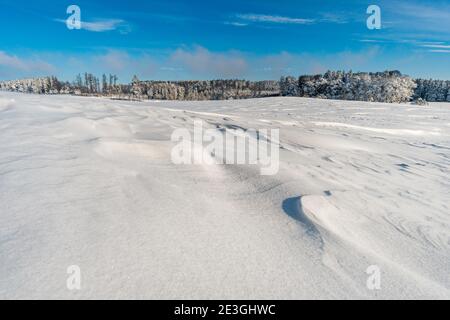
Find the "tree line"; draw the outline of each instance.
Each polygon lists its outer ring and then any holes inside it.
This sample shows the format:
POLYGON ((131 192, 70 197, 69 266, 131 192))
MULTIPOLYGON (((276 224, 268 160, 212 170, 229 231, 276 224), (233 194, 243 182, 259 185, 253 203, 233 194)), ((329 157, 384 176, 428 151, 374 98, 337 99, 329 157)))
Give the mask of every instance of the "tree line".
POLYGON ((40 94, 61 94, 84 95, 107 96, 112 98, 134 100, 156 99, 161 100, 217 100, 254 98, 278 96, 292 96, 318 98, 398 103, 419 100, 434 102, 450 102, 450 81, 414 79, 404 75, 397 71, 389 71, 373 73, 358 73, 339 71, 329 71, 323 74, 294 77, 283 77, 278 81, 215 80, 199 81, 140 81, 135 75, 130 84, 121 84, 116 74, 104 74, 99 78, 90 73, 78 74, 72 82, 59 81, 56 77, 47 77, 7 81, 0 81, 0 90, 40 94))

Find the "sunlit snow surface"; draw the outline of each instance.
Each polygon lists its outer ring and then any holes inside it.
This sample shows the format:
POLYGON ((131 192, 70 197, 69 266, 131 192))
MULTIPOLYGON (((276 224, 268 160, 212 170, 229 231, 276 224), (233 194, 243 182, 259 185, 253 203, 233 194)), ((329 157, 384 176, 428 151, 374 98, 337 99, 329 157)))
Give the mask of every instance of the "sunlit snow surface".
POLYGON ((42 96, 0 93, 0 298, 153 298, 226 299, 381 298, 450 298, 450 104, 432 104, 428 107, 290 98, 204 102, 123 102, 104 99, 63 96, 42 96), (280 172, 274 176, 262 176, 256 166, 178 166, 171 163, 171 133, 177 128, 192 128, 195 119, 202 119, 207 127, 224 128, 230 125, 254 129, 280 128, 280 172), (69 291, 66 286, 67 268, 72 265, 81 267, 81 290, 69 291), (381 290, 368 290, 366 269, 374 264, 381 269, 381 290))

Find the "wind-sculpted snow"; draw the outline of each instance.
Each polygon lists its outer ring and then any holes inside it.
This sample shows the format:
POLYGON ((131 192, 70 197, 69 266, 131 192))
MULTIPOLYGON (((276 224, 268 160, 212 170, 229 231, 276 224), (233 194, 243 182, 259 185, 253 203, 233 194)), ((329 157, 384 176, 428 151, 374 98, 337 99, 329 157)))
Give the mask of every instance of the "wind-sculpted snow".
POLYGON ((232 298, 236 299, 371 298, 450 298, 450 104, 431 104, 426 107, 407 105, 336 101, 287 97, 233 101, 175 102, 120 102, 97 98, 0 93, 0 298, 232 298), (277 175, 261 176, 258 167, 246 165, 174 165, 171 160, 171 134, 178 128, 192 129, 194 121, 200 121, 207 127, 219 130, 246 129, 280 129, 280 169, 277 175), (74 265, 81 269, 81 290, 69 291, 66 285, 68 267, 74 265), (381 290, 371 290, 366 286, 369 266, 378 266, 381 272, 381 290))
POLYGON ((13 106, 15 102, 14 99, 6 99, 0 98, 0 112, 2 112, 10 110, 13 106))

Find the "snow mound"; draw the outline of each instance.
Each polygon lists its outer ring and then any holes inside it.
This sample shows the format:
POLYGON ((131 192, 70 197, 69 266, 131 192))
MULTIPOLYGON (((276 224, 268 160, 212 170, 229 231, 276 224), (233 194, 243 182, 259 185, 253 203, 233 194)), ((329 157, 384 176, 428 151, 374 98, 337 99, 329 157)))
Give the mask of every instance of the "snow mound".
MULTIPOLYGON (((384 104, 282 97, 239 101, 128 102, 86 97, 52 96, 0 93, 0 299, 120 299, 414 299, 450 299, 450 199, 449 186, 450 164, 450 104, 432 104, 427 108, 384 104), (280 129, 279 172, 273 176, 261 176, 258 165, 176 165, 170 158, 175 143, 170 140, 175 129, 193 130, 194 122, 201 119, 206 127, 222 131, 235 128, 280 129), (68 267, 75 265, 81 269, 81 291, 71 291, 67 289, 68 267), (367 288, 368 270, 377 265, 381 273, 381 291, 367 288)), ((224 155, 219 152, 212 154, 201 144, 195 144, 192 151, 208 160, 222 160, 224 155)))
POLYGON ((0 112, 3 112, 8 110, 15 105, 15 101, 14 99, 10 99, 0 98, 0 112))

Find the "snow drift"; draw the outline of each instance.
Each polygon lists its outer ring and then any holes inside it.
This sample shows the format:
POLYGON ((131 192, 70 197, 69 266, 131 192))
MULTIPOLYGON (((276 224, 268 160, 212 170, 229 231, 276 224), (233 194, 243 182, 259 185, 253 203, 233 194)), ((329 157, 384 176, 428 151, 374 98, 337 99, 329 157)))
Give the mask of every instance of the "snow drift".
POLYGON ((347 298, 380 299, 405 298, 450 299, 450 104, 432 104, 426 108, 404 105, 289 98, 272 98, 256 100, 201 102, 120 102, 103 99, 63 96, 42 96, 0 93, 0 298, 77 298, 260 299, 347 298), (178 128, 191 128, 195 120, 202 120, 212 127, 280 128, 280 172, 274 176, 260 176, 258 168, 248 166, 176 166, 170 160, 172 131, 178 128), (74 265, 81 269, 81 290, 69 291, 66 285, 68 267, 74 265), (378 266, 381 271, 381 290, 371 290, 366 286, 369 266, 378 266))

